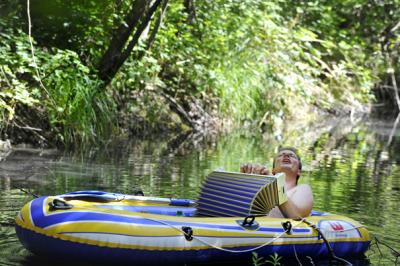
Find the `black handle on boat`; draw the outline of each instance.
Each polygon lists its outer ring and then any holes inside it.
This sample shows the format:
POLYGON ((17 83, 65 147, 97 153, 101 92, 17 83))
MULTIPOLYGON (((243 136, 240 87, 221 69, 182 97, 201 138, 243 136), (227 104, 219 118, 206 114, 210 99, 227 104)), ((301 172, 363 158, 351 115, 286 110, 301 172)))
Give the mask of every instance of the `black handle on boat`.
POLYGON ((236 222, 245 229, 248 230, 258 230, 260 226, 259 225, 255 220, 255 216, 254 215, 250 215, 241 220, 237 220, 236 222))
POLYGON ((254 215, 250 215, 246 217, 245 218, 242 223, 242 226, 247 227, 251 227, 253 224, 255 220, 255 216, 254 215), (250 219, 250 221, 247 220, 250 219))
POLYGON ((187 241, 189 241, 193 240, 193 229, 190 227, 186 226, 182 226, 182 230, 184 233, 184 235, 187 241))
POLYGON ((74 206, 62 200, 58 199, 54 199, 53 201, 49 203, 49 209, 50 211, 59 210, 71 209, 74 206))
POLYGON ((283 222, 281 223, 283 228, 286 233, 290 235, 292 232, 292 225, 290 221, 285 221, 287 222, 283 222))

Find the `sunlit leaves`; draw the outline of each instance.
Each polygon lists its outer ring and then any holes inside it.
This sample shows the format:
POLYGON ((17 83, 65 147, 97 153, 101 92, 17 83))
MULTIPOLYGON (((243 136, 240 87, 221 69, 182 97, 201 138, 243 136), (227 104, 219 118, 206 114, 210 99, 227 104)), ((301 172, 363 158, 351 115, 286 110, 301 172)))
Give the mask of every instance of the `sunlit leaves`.
POLYGON ((32 8, 34 41, 37 48, 36 63, 32 60, 26 34, 21 31, 25 28, 24 11, 14 11, 13 23, 0 25, 0 61, 5 73, 0 75, 2 88, 14 90, 2 90, 0 105, 4 110, 2 114, 12 120, 15 104, 34 105, 45 104, 49 119, 62 140, 67 141, 94 139, 107 128, 96 124, 104 114, 111 111, 113 104, 119 104, 121 119, 131 116, 155 126, 171 113, 161 95, 166 92, 184 106, 188 104, 188 99, 199 98, 204 108, 215 116, 240 123, 263 125, 270 128, 276 123, 289 116, 302 116, 301 112, 306 113, 304 106, 317 106, 325 109, 336 108, 340 105, 355 106, 371 100, 371 89, 379 73, 386 73, 387 68, 396 70, 397 65, 392 67, 383 64, 382 46, 378 45, 381 40, 388 39, 386 49, 395 49, 395 42, 399 42, 398 31, 384 35, 400 19, 397 11, 400 4, 398 0, 379 1, 351 0, 338 2, 333 0, 311 1, 218 0, 214 1, 195 1, 195 15, 192 20, 182 1, 170 1, 163 21, 150 50, 146 50, 145 35, 122 67, 108 89, 112 97, 97 93, 101 83, 97 80, 95 69, 99 59, 109 45, 114 29, 124 23, 123 19, 132 2, 127 0, 115 1, 60 1, 36 1, 32 8), (34 71, 36 67, 40 67, 42 77, 50 95, 46 95, 37 84, 39 80, 34 71))
MULTIPOLYGON (((38 108, 46 111, 48 117, 42 118, 49 120, 56 137, 55 141, 60 141, 66 144, 76 143, 75 145, 97 141, 110 130, 113 124, 110 118, 114 115, 112 103, 106 93, 99 93, 98 89, 101 84, 87 66, 83 65, 77 53, 68 50, 48 49, 38 47, 35 42, 35 62, 32 57, 32 53, 27 35, 20 30, 11 28, 1 32, 4 38, 0 39, 0 115, 4 117, 2 127, 7 123, 14 123, 16 107, 24 105, 34 110, 38 108), (44 86, 39 86, 38 72, 40 76, 44 86)), ((0 27, 6 21, 0 21, 0 27)))
MULTIPOLYGON (((28 49, 28 41, 26 36, 19 31, 13 35, 11 31, 7 30, 2 32, 2 37, 0 41, 0 115, 4 117, 0 126, 0 127, 4 127, 7 122, 14 119, 15 109, 18 104, 22 104, 30 106, 34 104, 38 103, 38 93, 33 93, 27 81, 21 78, 21 76, 33 73, 30 51, 28 49)), ((4 23, 0 23, 0 27, 2 27, 4 23)))

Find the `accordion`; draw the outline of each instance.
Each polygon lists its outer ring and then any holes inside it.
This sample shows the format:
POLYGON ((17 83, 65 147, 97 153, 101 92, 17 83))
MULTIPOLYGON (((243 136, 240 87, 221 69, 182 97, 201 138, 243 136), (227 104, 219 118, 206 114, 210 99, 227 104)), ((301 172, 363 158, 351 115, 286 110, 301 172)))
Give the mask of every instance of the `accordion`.
POLYGON ((258 216, 264 216, 268 214, 271 209, 287 201, 287 197, 285 193, 285 173, 279 173, 271 176, 219 171, 212 171, 206 178, 202 185, 197 204, 197 215, 201 216, 220 217, 226 217, 247 216, 251 215, 258 216))

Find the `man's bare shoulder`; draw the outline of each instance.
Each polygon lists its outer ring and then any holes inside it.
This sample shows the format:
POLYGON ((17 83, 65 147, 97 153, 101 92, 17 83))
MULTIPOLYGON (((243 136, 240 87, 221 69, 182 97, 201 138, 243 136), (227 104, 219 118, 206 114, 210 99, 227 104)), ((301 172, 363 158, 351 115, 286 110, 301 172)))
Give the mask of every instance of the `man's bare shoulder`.
POLYGON ((312 193, 312 191, 311 187, 307 184, 302 184, 298 185, 295 187, 296 191, 300 191, 305 192, 312 193))
POLYGON ((312 191, 311 187, 307 184, 301 184, 294 187, 288 191, 289 195, 298 194, 300 194, 304 195, 311 194, 312 196, 312 191))

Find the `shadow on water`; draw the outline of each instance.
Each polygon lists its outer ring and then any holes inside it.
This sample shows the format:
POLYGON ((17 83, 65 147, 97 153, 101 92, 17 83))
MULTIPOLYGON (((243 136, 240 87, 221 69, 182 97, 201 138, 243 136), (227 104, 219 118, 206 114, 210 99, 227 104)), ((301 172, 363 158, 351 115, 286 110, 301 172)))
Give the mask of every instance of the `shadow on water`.
MULTIPOLYGON (((168 140, 159 139, 143 140, 119 140, 101 149, 86 151, 76 154, 67 154, 54 151, 43 151, 24 149, 15 149, 6 161, 0 162, 0 265, 54 265, 54 262, 31 254, 23 248, 17 239, 13 227, 14 219, 21 207, 33 197, 23 192, 20 188, 39 195, 49 195, 60 194, 70 191, 91 189, 131 194, 140 187, 146 195, 165 197, 196 198, 202 181, 210 171, 222 167, 228 171, 237 171, 240 164, 247 162, 261 163, 271 167, 273 155, 279 145, 289 145, 298 147, 301 151, 304 169, 300 182, 309 183, 312 187, 315 199, 315 209, 348 216, 363 223, 383 244, 372 245, 365 258, 351 262, 355 265, 393 265, 396 259, 395 251, 400 251, 400 232, 398 228, 400 217, 400 134, 400 118, 393 121, 355 120, 324 120, 305 125, 291 123, 270 133, 236 132, 226 135, 205 138, 197 135, 184 135, 168 140)), ((314 265, 339 265, 331 261, 313 261, 314 265)), ((281 260, 286 265, 300 265, 297 261, 281 260)), ((305 258, 301 265, 313 265, 305 258)), ((251 261, 238 263, 242 265, 254 265, 251 261)), ((237 265, 231 262, 222 265, 237 265)))

